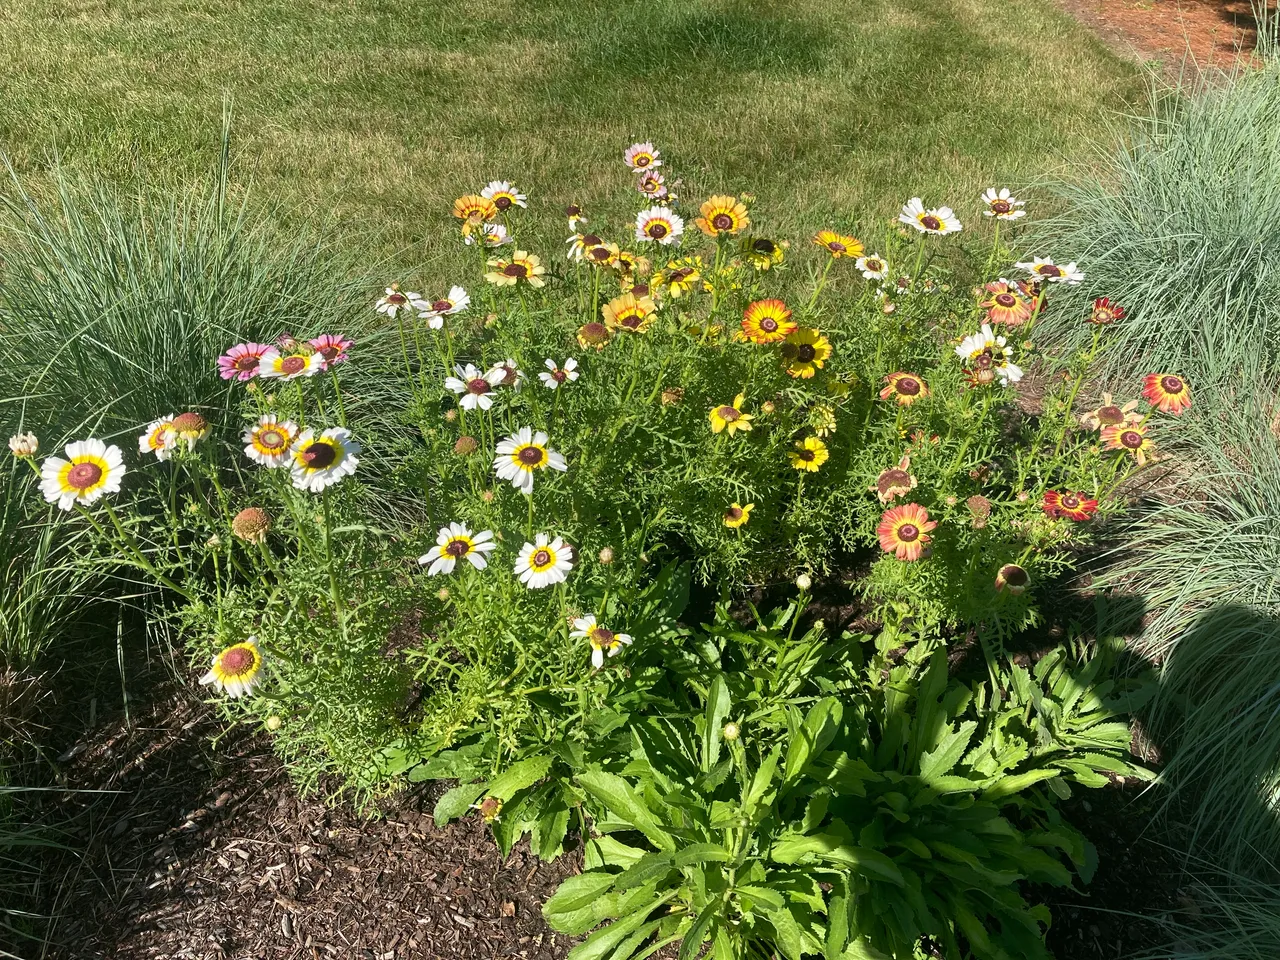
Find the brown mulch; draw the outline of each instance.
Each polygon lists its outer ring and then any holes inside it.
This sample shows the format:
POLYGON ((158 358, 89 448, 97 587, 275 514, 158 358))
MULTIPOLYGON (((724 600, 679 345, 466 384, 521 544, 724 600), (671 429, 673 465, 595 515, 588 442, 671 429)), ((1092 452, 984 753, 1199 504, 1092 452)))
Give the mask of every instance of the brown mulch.
POLYGON ((518 847, 505 862, 477 817, 436 829, 429 814, 440 786, 409 791, 386 806, 377 819, 361 818, 348 804, 299 795, 265 737, 237 725, 229 729, 189 691, 162 681, 141 698, 143 715, 109 722, 84 736, 66 765, 67 787, 121 792, 62 795, 50 819, 75 818, 71 847, 88 846, 83 856, 68 855, 47 865, 48 911, 58 916, 45 957, 57 960, 124 958, 303 960, 338 957, 360 960, 495 960, 501 958, 556 960, 566 954, 572 941, 553 933, 541 918, 540 905, 579 864, 571 853, 548 865, 518 847))
POLYGON ((1186 67, 1193 73, 1212 70, 1231 70, 1238 61, 1252 59, 1258 28, 1249 0, 1060 0, 1065 9, 1094 30, 1117 52, 1143 60, 1159 60, 1175 76, 1186 67))

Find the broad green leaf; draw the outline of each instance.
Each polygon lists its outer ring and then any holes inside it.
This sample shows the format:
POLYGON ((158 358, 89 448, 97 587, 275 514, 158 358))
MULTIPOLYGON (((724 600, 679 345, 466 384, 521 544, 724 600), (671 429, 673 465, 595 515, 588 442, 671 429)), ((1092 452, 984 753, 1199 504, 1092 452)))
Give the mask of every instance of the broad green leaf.
POLYGON ((625 844, 610 836, 602 836, 588 841, 588 848, 596 850, 603 863, 613 866, 628 868, 638 861, 645 854, 644 850, 625 844))
POLYGON ((676 846, 675 840, 661 827, 642 799, 625 780, 618 776, 604 771, 588 771, 578 775, 578 781, 589 794, 602 803, 615 815, 634 826, 653 844, 663 850, 673 853, 676 846))
POLYGON ((552 758, 547 756, 539 756, 518 761, 488 783, 487 794, 507 802, 517 793, 544 778, 551 767, 552 758))
POLYGON ((801 928, 790 910, 784 908, 773 911, 769 916, 769 920, 773 927, 776 935, 776 945, 780 954, 787 960, 801 960, 803 949, 804 939, 801 928))
POLYGON ((1058 776, 1059 770, 1052 768, 1042 768, 1000 778, 994 783, 984 789, 982 793, 983 798, 989 800, 998 800, 1019 793, 1035 784, 1058 776))
POLYGON ((966 752, 973 734, 977 727, 977 721, 966 721, 956 730, 949 730, 943 734, 937 748, 921 756, 919 774, 926 783, 932 785, 934 780, 950 773, 966 752))
POLYGON ((851 844, 831 833, 807 835, 784 838, 774 843, 770 851, 770 858, 777 862, 788 864, 796 863, 806 856, 811 855, 823 860, 848 867, 861 874, 890 882, 898 886, 903 886, 905 882, 901 871, 892 859, 879 852, 851 844))
POLYGON ((647 853, 617 878, 615 889, 619 891, 627 890, 661 878, 671 871, 674 867, 673 857, 669 854, 647 853))
POLYGON ((757 770, 753 778, 743 805, 748 817, 754 820, 754 811, 763 802, 769 791, 776 772, 781 753, 781 745, 773 748, 757 770))
POLYGON ((722 905, 720 901, 713 900, 702 909, 683 938, 678 955, 678 960, 692 960, 700 954, 702 944, 709 934, 713 935, 712 926, 722 905))
POLYGON ((731 708, 731 699, 727 684, 723 675, 717 675, 708 689, 705 713, 705 725, 703 731, 702 770, 705 774, 718 764, 723 738, 722 730, 731 708))
POLYGON ((749 898, 761 908, 767 911, 781 910, 785 904, 785 899, 780 893, 767 887, 756 885, 741 885, 734 888, 738 895, 749 898))
POLYGON ((719 845, 710 843, 694 843, 681 848, 674 856, 674 866, 681 867, 695 863, 718 862, 726 862, 732 860, 732 853, 719 845))
POLYGON ((570 816, 570 809, 557 798, 544 811, 538 820, 535 832, 537 840, 535 849, 539 858, 546 861, 554 860, 563 850, 563 841, 566 835, 570 816))
POLYGON ((611 955, 617 946, 646 924, 652 910, 662 900, 652 902, 648 909, 641 909, 598 930, 585 941, 577 945, 568 955, 567 960, 601 960, 611 955))
POLYGON ((542 906, 542 912, 549 922, 557 915, 569 913, 591 904, 614 885, 617 875, 598 871, 594 871, 567 878, 542 906))
POLYGON ((464 815, 485 792, 486 786, 483 782, 472 784, 462 784, 451 789, 439 798, 433 812, 433 819, 436 826, 440 827, 455 819, 464 815))

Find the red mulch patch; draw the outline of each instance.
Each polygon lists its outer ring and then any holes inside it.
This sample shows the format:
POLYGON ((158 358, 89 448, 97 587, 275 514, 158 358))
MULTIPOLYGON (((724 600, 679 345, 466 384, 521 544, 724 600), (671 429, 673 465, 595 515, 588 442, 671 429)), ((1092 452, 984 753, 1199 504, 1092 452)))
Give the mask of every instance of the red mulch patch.
POLYGON ((1124 54, 1163 61, 1176 73, 1186 63, 1202 70, 1216 69, 1229 70, 1241 57, 1251 57, 1257 38, 1257 25, 1249 0, 1061 0, 1066 9, 1097 32, 1111 45, 1124 54))

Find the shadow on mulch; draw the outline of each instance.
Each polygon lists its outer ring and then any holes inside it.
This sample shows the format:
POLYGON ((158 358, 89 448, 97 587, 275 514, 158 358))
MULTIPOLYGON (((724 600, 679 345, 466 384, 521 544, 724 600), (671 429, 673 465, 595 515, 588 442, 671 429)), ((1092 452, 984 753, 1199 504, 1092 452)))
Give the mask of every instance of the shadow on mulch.
POLYGON ((56 960, 91 958, 351 958, 358 960, 521 958, 551 960, 563 957, 573 942, 548 930, 539 907, 564 877, 580 869, 572 853, 549 865, 518 848, 504 861, 478 818, 436 829, 429 813, 440 787, 420 789, 398 796, 377 820, 361 818, 346 805, 326 806, 321 798, 300 798, 266 739, 245 727, 225 728, 208 707, 171 682, 156 680, 143 698, 146 712, 127 726, 119 720, 103 724, 81 741, 85 748, 67 764, 67 788, 120 791, 112 794, 65 794, 48 816, 75 820, 79 827, 68 843, 84 855, 67 854, 46 864, 47 910, 57 916, 44 957, 56 960))

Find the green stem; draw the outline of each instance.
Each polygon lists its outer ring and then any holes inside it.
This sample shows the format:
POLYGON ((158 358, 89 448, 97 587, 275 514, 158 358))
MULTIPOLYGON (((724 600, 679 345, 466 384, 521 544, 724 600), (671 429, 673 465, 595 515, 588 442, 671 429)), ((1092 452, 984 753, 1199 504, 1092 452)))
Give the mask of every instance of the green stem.
POLYGON ((339 588, 336 570, 336 565, 332 545, 332 541, 329 488, 325 487, 322 496, 322 503, 324 542, 326 558, 331 590, 331 596, 335 611, 335 615, 341 636, 345 639, 347 634, 344 602, 339 588))

